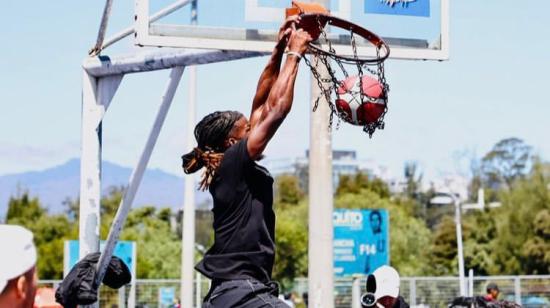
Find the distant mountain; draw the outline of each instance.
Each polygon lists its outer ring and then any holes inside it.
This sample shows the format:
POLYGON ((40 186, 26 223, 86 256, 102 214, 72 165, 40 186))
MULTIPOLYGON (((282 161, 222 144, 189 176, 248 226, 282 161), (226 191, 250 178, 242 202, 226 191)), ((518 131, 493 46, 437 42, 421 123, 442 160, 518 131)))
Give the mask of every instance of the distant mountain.
MULTIPOLYGON (((30 191, 31 196, 37 196, 50 213, 58 213, 64 210, 62 203, 67 197, 74 199, 78 197, 80 184, 80 159, 72 159, 65 163, 42 171, 36 171, 0 176, 0 217, 5 217, 10 196, 15 196, 18 189, 30 191)), ((135 198, 133 206, 153 205, 159 207, 169 207, 173 209, 178 209, 182 207, 184 196, 184 179, 164 172, 158 169, 147 169, 135 198)), ((103 194, 107 193, 111 187, 127 185, 132 169, 104 161, 102 165, 102 190, 103 194)), ((198 205, 210 203, 211 198, 208 193, 196 191, 196 201, 198 205)))

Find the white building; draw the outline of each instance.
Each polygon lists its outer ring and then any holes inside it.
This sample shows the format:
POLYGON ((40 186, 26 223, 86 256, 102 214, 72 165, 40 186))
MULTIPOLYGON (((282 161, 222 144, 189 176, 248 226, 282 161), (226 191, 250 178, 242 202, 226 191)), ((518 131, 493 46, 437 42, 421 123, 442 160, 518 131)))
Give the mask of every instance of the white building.
MULTIPOLYGON (((379 178, 389 183, 391 177, 388 168, 377 164, 372 160, 365 160, 358 159, 355 151, 345 150, 333 150, 333 184, 336 188, 341 175, 354 175, 360 172, 366 174, 370 177, 374 177, 379 178)), ((284 174, 290 174, 298 176, 301 180, 305 181, 302 185, 308 182, 303 178, 307 176, 309 151, 306 150, 305 157, 290 158, 268 159, 262 161, 262 165, 266 166, 274 177, 284 174)))
POLYGON ((451 193, 455 194, 462 203, 468 200, 468 188, 469 182, 468 178, 458 174, 447 174, 431 182, 431 187, 434 191, 438 192, 451 193))

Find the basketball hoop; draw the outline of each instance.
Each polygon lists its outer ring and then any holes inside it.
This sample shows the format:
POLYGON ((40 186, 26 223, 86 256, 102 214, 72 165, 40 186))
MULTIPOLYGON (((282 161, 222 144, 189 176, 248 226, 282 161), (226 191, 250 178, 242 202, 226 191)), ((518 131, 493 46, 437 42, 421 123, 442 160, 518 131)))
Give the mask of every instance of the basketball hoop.
POLYGON ((389 87, 385 79, 384 62, 389 56, 390 50, 388 46, 379 36, 364 28, 348 21, 322 13, 302 13, 300 26, 310 33, 314 32, 317 39, 309 44, 308 52, 315 57, 315 64, 304 58, 319 86, 321 93, 314 103, 313 112, 317 109, 319 100, 323 95, 328 103, 331 111, 330 118, 330 127, 332 127, 334 113, 338 116, 338 127, 341 120, 356 125, 361 125, 371 138, 376 129, 384 129, 384 116, 387 112, 387 102, 389 87), (349 113, 344 112, 334 103, 341 100, 342 94, 359 95, 359 107, 367 112, 372 108, 364 108, 370 102, 375 102, 384 106, 382 112, 377 112, 376 116, 370 115, 358 122, 356 116, 352 122, 349 113), (346 55, 334 49, 325 28, 327 25, 342 29, 348 32, 352 55, 346 55), (373 45, 375 52, 375 56, 360 56, 357 52, 357 39, 363 39, 373 45), (381 89, 378 95, 374 96, 365 91, 364 83, 365 77, 371 77, 377 80, 381 89), (345 85, 346 81, 353 77, 349 73, 345 66, 356 68, 358 87, 353 88, 345 85), (329 74, 329 78, 323 78, 317 68, 319 64, 325 67, 329 74), (336 63, 340 71, 335 70, 332 62, 336 63), (333 92, 336 98, 332 98, 333 92))

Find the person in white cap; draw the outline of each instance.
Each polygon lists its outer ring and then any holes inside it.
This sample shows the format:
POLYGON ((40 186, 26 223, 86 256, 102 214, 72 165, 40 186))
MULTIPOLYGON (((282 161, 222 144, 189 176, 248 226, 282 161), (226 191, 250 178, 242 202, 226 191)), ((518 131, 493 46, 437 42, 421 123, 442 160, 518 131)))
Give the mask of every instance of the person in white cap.
POLYGON ((408 307, 403 298, 399 296, 400 282, 400 277, 397 271, 391 266, 383 265, 375 270, 373 273, 376 283, 376 289, 374 293, 376 300, 376 306, 380 308, 405 307, 408 307))
POLYGON ((22 308, 33 307, 37 284, 36 262, 37 258, 36 249, 33 240, 33 234, 28 230, 20 226, 0 224, 0 308, 22 308))

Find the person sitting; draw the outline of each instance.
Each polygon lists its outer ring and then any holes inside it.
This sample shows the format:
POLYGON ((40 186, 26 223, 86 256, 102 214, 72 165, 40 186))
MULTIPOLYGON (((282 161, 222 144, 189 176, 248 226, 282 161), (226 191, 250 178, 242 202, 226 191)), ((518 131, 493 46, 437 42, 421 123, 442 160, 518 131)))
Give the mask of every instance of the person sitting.
POLYGON ((485 301, 489 302, 496 301, 498 298, 500 292, 498 287, 496 283, 489 283, 486 288, 486 292, 488 293, 484 296, 485 301))
POLYGON ((372 292, 374 296, 372 304, 362 303, 363 307, 373 307, 375 306, 379 308, 407 308, 410 306, 405 301, 403 297, 399 295, 400 285, 400 277, 397 271, 392 266, 383 265, 375 270, 372 275, 375 283, 371 285, 367 281, 367 294, 372 292))

